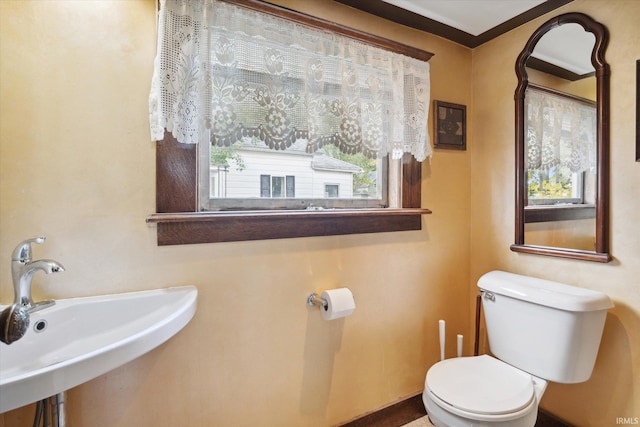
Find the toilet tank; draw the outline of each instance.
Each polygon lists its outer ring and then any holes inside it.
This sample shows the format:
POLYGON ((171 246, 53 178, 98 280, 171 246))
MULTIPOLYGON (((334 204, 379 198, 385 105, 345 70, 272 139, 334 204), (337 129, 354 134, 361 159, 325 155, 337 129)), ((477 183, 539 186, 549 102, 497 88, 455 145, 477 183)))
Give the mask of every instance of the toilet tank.
POLYGON ((599 347, 607 312, 613 305, 608 296, 600 292, 559 283, 500 271, 492 271, 482 276, 477 283, 483 294, 482 303, 491 353, 503 361, 540 378, 560 383, 576 383, 588 380, 591 375, 599 347))

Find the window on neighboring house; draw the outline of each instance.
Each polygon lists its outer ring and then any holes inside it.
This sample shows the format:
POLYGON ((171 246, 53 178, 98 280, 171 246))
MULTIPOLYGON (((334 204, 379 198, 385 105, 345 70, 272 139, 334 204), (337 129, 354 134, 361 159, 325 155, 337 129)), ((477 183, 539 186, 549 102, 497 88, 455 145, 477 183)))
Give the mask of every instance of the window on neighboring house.
POLYGON ((420 166, 411 155, 420 161, 432 155, 427 132, 429 97, 429 53, 262 2, 228 0, 203 3, 180 0, 160 0, 159 43, 150 100, 152 134, 158 142, 158 213, 149 220, 158 223, 160 244, 185 243, 416 229, 420 229, 420 215, 430 211, 420 208, 420 166), (278 235, 260 231, 248 235, 261 227, 239 227, 240 222, 265 221, 283 222, 278 235), (313 208, 307 215, 287 215, 286 210, 302 210, 313 208), (355 214, 354 208, 396 209, 385 212, 370 210, 355 214), (211 211, 220 213, 189 215, 177 214, 190 211, 211 211), (328 229, 322 222, 331 216, 334 225, 328 229), (214 225, 234 225, 230 231, 214 225), (305 231, 293 221, 305 222, 305 231), (317 209, 332 209, 319 215, 317 209), (197 187, 195 205, 192 191, 197 187))
POLYGON ((217 176, 212 173, 210 174, 209 191, 209 198, 213 198, 217 197, 217 187, 216 183, 217 183, 216 177, 217 176))
POLYGON ((260 197, 273 198, 295 198, 295 176, 280 176, 260 175, 260 197))
POLYGON ((330 198, 338 198, 339 196, 339 185, 337 184, 325 184, 325 197, 330 198))

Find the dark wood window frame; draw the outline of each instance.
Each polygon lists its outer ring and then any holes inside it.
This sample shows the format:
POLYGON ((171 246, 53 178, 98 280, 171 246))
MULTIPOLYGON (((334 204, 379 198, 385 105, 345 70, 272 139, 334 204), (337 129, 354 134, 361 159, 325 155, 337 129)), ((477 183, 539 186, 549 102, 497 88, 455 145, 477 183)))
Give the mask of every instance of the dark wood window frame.
MULTIPOLYGON (((198 212, 198 146, 193 144, 182 144, 166 131, 164 139, 156 144, 156 213, 147 217, 147 222, 157 224, 157 245, 171 245, 336 235, 417 230, 422 229, 422 215, 432 213, 427 209, 421 208, 421 165, 409 154, 404 155, 402 165, 402 208, 392 209, 345 209, 310 211, 304 210, 227 211, 217 212, 198 212)), ((223 0, 236 4, 342 34, 382 48, 427 61, 433 54, 422 50, 355 30, 324 20, 257 0, 223 0)))

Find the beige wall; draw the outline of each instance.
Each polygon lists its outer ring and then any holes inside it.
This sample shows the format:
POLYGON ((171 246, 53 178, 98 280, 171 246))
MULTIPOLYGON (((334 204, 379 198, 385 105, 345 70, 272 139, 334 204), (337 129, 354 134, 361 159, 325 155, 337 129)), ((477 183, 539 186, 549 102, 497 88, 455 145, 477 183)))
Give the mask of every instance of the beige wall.
MULTIPOLYGON (((426 369, 438 359, 437 320, 446 318, 450 333, 448 355, 454 355, 454 333, 466 334, 467 353, 471 350, 469 289, 470 211, 470 152, 436 151, 432 166, 424 166, 423 205, 435 212, 423 219, 423 231, 170 247, 156 247, 155 228, 144 222, 155 206, 155 151, 148 132, 148 96, 155 46, 155 1, 42 1, 2 0, 0 8, 0 301, 11 301, 10 251, 22 239, 44 233, 47 243, 34 249, 36 256, 59 260, 67 269, 62 275, 34 277, 35 296, 59 298, 192 284, 199 288, 199 309, 193 321, 168 343, 135 361, 69 392, 69 424, 73 426, 111 427, 144 426, 325 426, 339 423, 421 391, 426 369), (327 323, 304 303, 309 292, 344 286, 352 288, 358 307, 351 317, 327 323)), ((288 3, 323 17, 402 41, 436 53, 432 61, 433 98, 471 105, 471 51, 442 39, 378 20, 326 0, 288 3)), ((32 426, 33 405, 0 416, 0 426, 32 426)))
MULTIPOLYGON (((577 0, 561 10, 586 12, 607 25, 611 34, 607 57, 612 69, 612 159, 611 244, 614 261, 606 265, 513 253, 508 248, 513 239, 513 103, 515 59, 529 35, 545 18, 515 30, 472 51, 435 36, 388 23, 326 0, 307 2, 281 0, 277 3, 435 52, 431 62, 432 98, 467 105, 469 135, 467 152, 437 150, 432 163, 423 166, 423 205, 435 212, 423 219, 423 231, 157 248, 154 228, 143 221, 154 209, 154 147, 148 138, 147 99, 155 45, 154 1, 9 1, 0 2, 0 301, 11 301, 10 252, 21 239, 45 233, 49 240, 34 255, 59 260, 68 270, 60 275, 35 277, 36 296, 59 298, 192 284, 200 290, 198 311, 192 322, 171 340, 148 355, 69 392, 69 425, 114 426, 325 426, 344 421, 421 391, 426 370, 438 359, 437 319, 448 320, 448 354, 453 356, 453 333, 464 332, 470 354, 476 279, 484 272, 497 268, 566 282, 607 292, 617 304, 607 319, 601 352, 591 381, 576 386, 550 385, 541 406, 578 425, 615 425, 615 417, 640 417, 640 273, 639 202, 640 164, 634 163, 635 60, 640 58, 640 37, 637 27, 640 5, 636 0, 577 0), (327 323, 303 304, 309 292, 348 285, 355 293, 358 310, 347 318, 327 323)), ((31 426, 33 405, 0 416, 0 426, 31 426)))
POLYGON ((640 417, 640 276, 640 230, 640 199, 638 192, 640 181, 640 163, 635 163, 635 61, 640 58, 640 33, 638 26, 640 3, 635 0, 576 0, 555 13, 574 11, 584 12, 601 22, 609 29, 610 37, 606 58, 611 67, 611 250, 614 260, 606 264, 557 259, 511 252, 508 246, 513 242, 514 170, 514 110, 513 97, 517 81, 513 68, 515 59, 533 31, 552 15, 538 19, 474 50, 472 86, 474 107, 472 113, 475 125, 472 131, 471 183, 484 183, 481 191, 471 191, 471 293, 479 276, 490 269, 500 269, 555 280, 605 292, 613 299, 616 306, 608 316, 600 352, 592 378, 586 383, 575 385, 550 385, 542 399, 541 406, 578 426, 603 426, 616 425, 616 417, 640 417))

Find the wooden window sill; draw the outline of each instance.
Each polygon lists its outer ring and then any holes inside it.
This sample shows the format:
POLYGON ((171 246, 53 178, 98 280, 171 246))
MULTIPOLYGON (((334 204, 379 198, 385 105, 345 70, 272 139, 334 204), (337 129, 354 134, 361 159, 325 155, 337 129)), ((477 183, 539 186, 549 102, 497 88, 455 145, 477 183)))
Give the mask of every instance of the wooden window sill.
POLYGON ((282 211, 243 211, 158 213, 147 216, 147 223, 157 223, 158 245, 172 245, 257 240, 351 234, 400 231, 421 230, 421 215, 432 213, 429 209, 415 208, 404 208, 400 209, 345 209, 308 211, 304 210, 282 211))

